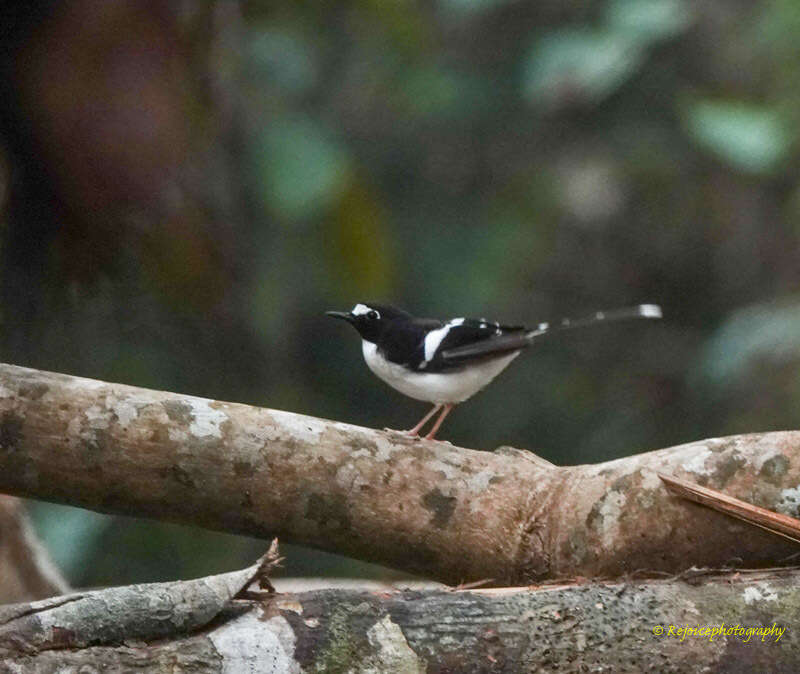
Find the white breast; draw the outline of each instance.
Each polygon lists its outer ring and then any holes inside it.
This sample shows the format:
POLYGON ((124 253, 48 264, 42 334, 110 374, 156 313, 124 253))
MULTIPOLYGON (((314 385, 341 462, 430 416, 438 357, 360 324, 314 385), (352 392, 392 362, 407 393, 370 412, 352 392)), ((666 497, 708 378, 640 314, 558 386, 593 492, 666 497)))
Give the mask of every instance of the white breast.
POLYGON ((487 385, 519 355, 520 350, 477 364, 470 364, 466 369, 452 372, 440 373, 413 372, 387 360, 378 352, 375 344, 362 339, 362 350, 366 363, 373 373, 392 387, 404 394, 412 398, 433 403, 460 403, 469 398, 487 385))

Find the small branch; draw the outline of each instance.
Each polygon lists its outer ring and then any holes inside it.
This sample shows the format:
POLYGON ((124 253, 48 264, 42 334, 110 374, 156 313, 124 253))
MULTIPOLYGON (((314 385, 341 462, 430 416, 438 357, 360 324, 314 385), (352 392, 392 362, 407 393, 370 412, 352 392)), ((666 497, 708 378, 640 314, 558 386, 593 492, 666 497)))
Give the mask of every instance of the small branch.
POLYGON ((153 640, 190 633, 206 625, 228 607, 232 599, 263 575, 270 562, 268 553, 254 565, 240 571, 189 581, 133 585, 53 598, 24 605, 0 606, 0 656, 5 652, 30 654, 58 648, 84 648, 98 644, 118 644, 133 640, 153 640))
MULTIPOLYGON (((278 539, 274 538, 267 552, 262 558, 258 568, 251 582, 257 579, 260 590, 266 590, 271 593, 275 593, 276 591, 269 578, 273 570, 280 567, 284 558, 279 556, 278 547, 278 539)), ((246 592, 249 583, 242 588, 241 592, 246 592)))
POLYGON ((713 489, 705 487, 677 478, 659 473, 659 478, 666 484, 668 489, 679 496, 726 514, 798 543, 800 543, 800 520, 756 506, 713 489))
POLYGON ((795 506, 794 496, 800 481, 800 432, 787 432, 714 439, 628 457, 597 465, 556 467, 520 450, 476 451, 286 412, 138 388, 0 364, 0 492, 80 506, 104 512, 175 521, 226 531, 304 544, 414 572, 453 585, 492 577, 498 585, 523 585, 539 580, 569 577, 616 577, 643 569, 650 573, 676 573, 691 566, 721 567, 738 558, 742 566, 770 566, 796 552, 794 544, 757 530, 742 536, 743 525, 723 515, 671 497, 656 473, 666 471, 779 512, 795 506))

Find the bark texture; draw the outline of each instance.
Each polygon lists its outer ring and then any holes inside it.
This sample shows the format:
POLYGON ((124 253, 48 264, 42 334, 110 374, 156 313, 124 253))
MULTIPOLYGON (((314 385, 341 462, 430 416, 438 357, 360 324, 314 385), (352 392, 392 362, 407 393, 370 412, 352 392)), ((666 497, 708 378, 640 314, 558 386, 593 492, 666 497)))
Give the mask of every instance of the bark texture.
POLYGON ((800 612, 800 573, 797 569, 696 576, 692 579, 451 592, 437 590, 374 593, 343 590, 325 590, 295 594, 264 594, 258 599, 237 599, 256 571, 252 569, 193 581, 115 588, 4 608, 0 620, 0 672, 111 671, 272 672, 526 672, 545 671, 684 672, 795 671, 800 657, 800 635, 795 628, 800 612))
POLYGON ((773 565, 798 551, 795 544, 669 495, 654 471, 677 475, 770 509, 795 515, 800 501, 800 432, 785 432, 712 439, 589 466, 555 467, 524 451, 505 448, 486 453, 286 412, 101 382, 0 364, 0 492, 81 506, 103 512, 153 517, 309 545, 397 567, 451 583, 490 578, 498 584, 526 584, 537 579, 576 576, 617 576, 637 570, 675 572, 694 565, 717 567, 733 561, 752 568, 773 565))

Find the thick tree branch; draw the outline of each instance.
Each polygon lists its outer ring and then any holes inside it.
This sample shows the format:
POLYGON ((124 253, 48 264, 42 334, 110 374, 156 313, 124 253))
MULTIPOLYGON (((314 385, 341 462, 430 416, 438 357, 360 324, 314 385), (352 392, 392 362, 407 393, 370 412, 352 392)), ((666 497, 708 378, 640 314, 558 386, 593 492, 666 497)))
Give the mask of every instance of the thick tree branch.
POLYGON ((501 584, 524 584, 539 578, 574 576, 616 576, 636 570, 675 572, 693 565, 717 567, 734 560, 745 566, 769 566, 797 552, 797 545, 668 494, 654 471, 685 477, 764 507, 786 512, 797 507, 800 481, 800 432, 787 432, 713 439, 591 466, 555 467, 519 450, 475 451, 291 413, 107 383, 0 364, 0 492, 72 504, 106 512, 153 517, 309 545, 413 571, 452 583, 490 578, 501 584))
POLYGON ((608 671, 620 672, 747 671, 794 671, 800 658, 800 640, 793 617, 800 613, 800 572, 796 569, 695 576, 691 579, 469 591, 379 592, 325 590, 295 594, 263 594, 259 599, 235 599, 254 573, 254 568, 199 580, 113 588, 0 609, 0 672, 73 670, 101 671, 124 670, 216 672, 244 671, 461 672, 608 671))

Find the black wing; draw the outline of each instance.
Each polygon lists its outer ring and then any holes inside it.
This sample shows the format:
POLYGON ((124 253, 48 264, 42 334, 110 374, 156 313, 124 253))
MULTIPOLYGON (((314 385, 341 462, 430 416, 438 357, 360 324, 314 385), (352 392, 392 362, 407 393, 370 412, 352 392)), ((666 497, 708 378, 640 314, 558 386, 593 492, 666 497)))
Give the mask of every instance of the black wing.
POLYGON ((507 326, 480 320, 468 319, 463 325, 452 329, 444 340, 435 359, 442 369, 462 367, 470 362, 504 354, 524 348, 530 345, 529 331, 523 326, 507 326))
POLYGON ((482 341, 446 350, 440 356, 443 363, 446 367, 457 367, 472 361, 484 359, 488 357, 503 355, 530 346, 531 340, 527 332, 521 330, 518 332, 501 334, 482 341))
POLYGON ((463 368, 470 361, 521 348, 520 341, 524 342, 525 328, 521 326, 506 326, 480 319, 457 319, 448 322, 426 319, 390 323, 380 338, 381 354, 392 362, 398 363, 416 371, 433 373, 463 368), (511 347, 507 342, 510 338, 516 346, 511 347))

